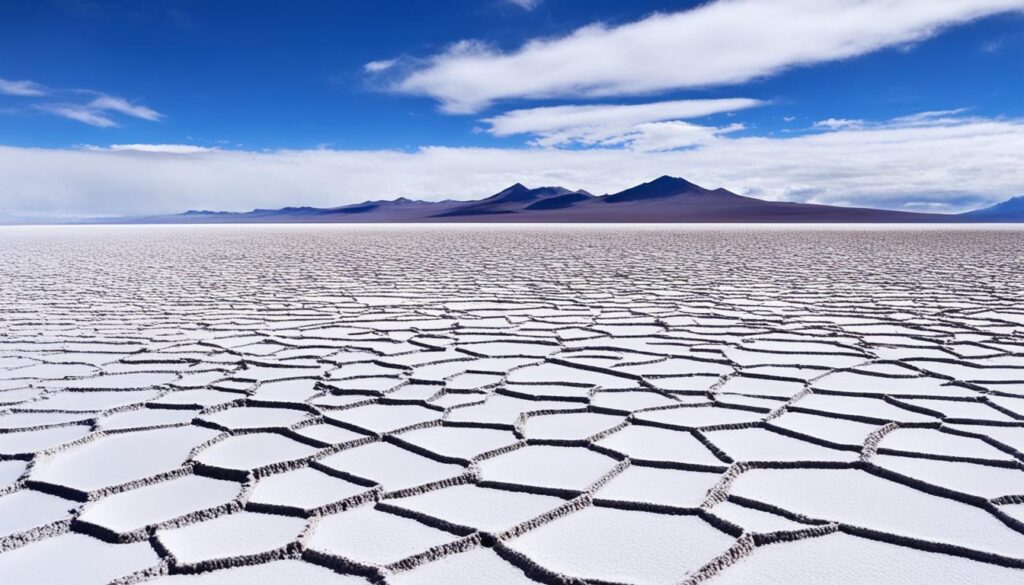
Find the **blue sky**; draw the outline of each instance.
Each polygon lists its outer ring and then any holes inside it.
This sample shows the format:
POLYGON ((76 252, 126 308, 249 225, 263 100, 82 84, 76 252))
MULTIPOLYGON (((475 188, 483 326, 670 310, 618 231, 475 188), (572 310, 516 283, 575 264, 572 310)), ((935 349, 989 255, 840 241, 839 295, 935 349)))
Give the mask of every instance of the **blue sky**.
POLYGON ((673 174, 767 198, 952 211, 1024 193, 1024 175, 1005 166, 1024 162, 1024 2, 1016 0, 739 0, 728 2, 505 0, 262 2, 240 1, 92 2, 85 0, 0 1, 0 218, 163 212, 184 206, 238 209, 277 204, 341 204, 378 196, 463 197, 487 195, 513 179, 535 184, 557 182, 601 192, 662 174, 673 174))

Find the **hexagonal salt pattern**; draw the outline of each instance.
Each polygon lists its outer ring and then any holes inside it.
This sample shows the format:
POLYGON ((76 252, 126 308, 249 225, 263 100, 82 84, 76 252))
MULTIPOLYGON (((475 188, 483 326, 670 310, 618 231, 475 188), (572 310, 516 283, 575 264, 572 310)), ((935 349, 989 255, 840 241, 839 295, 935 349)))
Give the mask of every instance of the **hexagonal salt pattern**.
POLYGON ((0 229, 0 583, 341 584, 673 583, 753 584, 1024 583, 1024 240, 1017 231, 658 227, 193 227, 0 229))

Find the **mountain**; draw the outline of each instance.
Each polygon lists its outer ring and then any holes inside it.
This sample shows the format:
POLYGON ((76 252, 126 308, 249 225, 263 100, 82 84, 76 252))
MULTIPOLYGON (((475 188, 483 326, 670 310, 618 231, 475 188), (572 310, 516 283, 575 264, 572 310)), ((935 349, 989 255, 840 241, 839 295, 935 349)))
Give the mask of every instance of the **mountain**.
POLYGON ((545 200, 575 193, 561 187, 545 187, 530 189, 519 183, 516 184, 496 194, 477 202, 472 202, 454 209, 436 214, 432 217, 448 217, 514 213, 522 211, 545 200))
POLYGON ((605 203, 620 203, 646 201, 671 197, 707 194, 709 191, 682 178, 663 176, 650 182, 641 184, 612 195, 608 195, 603 199, 605 203))
POLYGON ((879 223, 951 221, 949 216, 886 210, 771 201, 742 196, 721 188, 710 190, 680 178, 664 176, 650 182, 641 184, 614 194, 582 200, 571 205, 551 212, 534 212, 526 221, 604 222, 727 223, 879 223))
POLYGON ((981 209, 961 214, 959 216, 971 221, 1002 222, 1020 222, 1024 221, 1024 196, 1017 196, 998 204, 981 209))
POLYGON ((615 222, 666 223, 958 223, 981 221, 1024 221, 1024 197, 1018 197, 988 208, 956 215, 936 214, 787 202, 770 201, 739 195, 722 188, 708 189, 678 177, 664 176, 613 194, 597 196, 581 190, 574 191, 556 186, 530 188, 518 183, 483 199, 468 201, 449 200, 433 202, 407 199, 377 200, 331 208, 291 207, 235 212, 192 210, 176 215, 109 219, 90 223, 381 223, 406 222, 433 223, 458 222, 535 222, 611 223, 615 222))
POLYGON ((577 203, 591 199, 596 197, 595 196, 583 190, 581 190, 560 195, 546 198, 539 201, 535 202, 524 208, 526 211, 547 210, 567 208, 577 203))
POLYGON ((175 215, 106 219, 91 223, 154 223, 165 224, 188 223, 328 223, 359 222, 368 223, 379 222, 384 223, 412 221, 463 206, 467 202, 450 200, 431 202, 399 198, 394 200, 376 200, 330 208, 300 207, 287 207, 279 209, 257 209, 247 212, 235 212, 191 210, 175 215))

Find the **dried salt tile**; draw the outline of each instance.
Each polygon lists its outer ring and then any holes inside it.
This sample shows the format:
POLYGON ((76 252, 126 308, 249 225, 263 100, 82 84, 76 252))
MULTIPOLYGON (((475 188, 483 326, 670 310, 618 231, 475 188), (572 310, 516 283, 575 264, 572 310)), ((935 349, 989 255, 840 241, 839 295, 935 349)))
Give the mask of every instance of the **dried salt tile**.
POLYGON ((68 518, 76 511, 80 504, 75 502, 40 492, 23 489, 0 497, 0 539, 60 520, 68 518))
POLYGON ((467 470, 459 465, 439 462, 385 442, 377 442, 344 450, 324 458, 321 463, 330 468, 376 482, 382 485, 385 491, 396 491, 452 478, 463 474, 467 470))
POLYGON ((719 531, 696 516, 679 516, 592 506, 550 521, 509 542, 508 546, 548 569, 572 577, 613 582, 675 583, 729 548, 736 539, 719 531))
POLYGON ((709 490, 716 485, 722 475, 718 473, 689 471, 632 465, 602 486, 595 495, 595 498, 622 501, 642 502, 684 508, 696 508, 702 504, 709 490))
POLYGON ((308 412, 301 410, 281 408, 259 407, 233 407, 200 417, 202 419, 229 429, 249 429, 256 428, 289 427, 305 419, 310 416, 308 412))
POLYGON ((469 551, 449 555, 428 563, 417 566, 412 570, 394 574, 388 580, 391 585, 530 585, 537 583, 529 578, 521 570, 505 561, 489 548, 476 548, 469 551))
POLYGON ((139 479, 176 469, 183 464, 192 448, 219 434, 212 430, 190 426, 184 427, 141 431, 108 435, 57 453, 47 460, 41 462, 32 470, 31 479, 66 486, 85 491, 90 491, 139 479))
POLYGON ((263 477, 258 480, 249 498, 249 502, 278 506, 283 506, 305 510, 312 510, 366 493, 370 488, 343 479, 334 477, 316 469, 306 467, 283 473, 263 477))
POLYGON ((704 445, 690 434, 661 428, 639 425, 630 425, 598 441, 598 445, 626 454, 631 458, 650 461, 660 461, 719 466, 725 464, 719 459, 704 445))
POLYGON ((980 439, 945 433, 936 429, 918 428, 900 428, 887 433, 878 444, 879 451, 883 453, 891 451, 897 453, 927 453, 947 456, 973 458, 1013 460, 1012 456, 999 450, 980 439))
POLYGON ((853 461, 859 458, 858 450, 842 450, 826 447, 759 428, 711 431, 706 432, 705 437, 735 460, 744 462, 757 461, 853 461))
POLYGON ((248 512, 240 512, 176 528, 157 530, 155 537, 174 557, 178 564, 188 565, 206 561, 259 554, 279 549, 296 540, 305 527, 306 521, 300 518, 248 512))
POLYGON ((434 426, 406 432, 400 435, 401 439, 419 447, 443 456, 470 459, 480 454, 511 445, 517 442, 516 436, 510 431, 485 428, 465 427, 434 426))
POLYGON ((540 445, 531 445, 479 462, 482 479, 504 483, 582 491, 614 468, 616 461, 604 455, 586 449, 540 445))
POLYGON ((745 472, 736 479, 730 490, 731 494, 775 505, 792 512, 823 520, 837 521, 894 534, 936 542, 943 542, 1008 556, 1017 556, 1024 543, 1024 536, 1008 527, 986 511, 954 500, 931 495, 902 484, 877 477, 860 470, 844 469, 795 469, 789 470, 757 469, 745 472))
POLYGON ((564 500, 556 497, 468 485, 458 485, 397 499, 389 500, 387 504, 440 519, 453 524, 496 533, 506 530, 543 514, 564 504, 564 500))
POLYGON ((404 517, 376 510, 371 506, 365 506, 322 518, 318 523, 312 537, 308 542, 308 548, 363 563, 374 565, 387 565, 427 550, 457 540, 457 536, 404 517))
POLYGON ((8 583, 65 583, 102 584, 157 565, 160 559, 147 541, 124 544, 110 544, 82 534, 69 533, 29 543, 22 547, 0 554, 0 573, 8 583))
POLYGON ((41 451, 74 441, 88 435, 91 431, 90 427, 81 425, 74 426, 62 426, 39 430, 4 433, 0 433, 0 454, 8 455, 30 453, 41 451))
POLYGON ((981 562, 958 556, 932 553, 836 532, 823 536, 773 544, 759 547, 748 557, 730 566, 708 581, 714 585, 746 585, 752 583, 767 585, 814 585, 825 582, 837 585, 888 585, 892 583, 911 585, 933 585, 939 583, 1012 583, 1020 579, 1020 570, 981 562))
POLYGON ((623 422, 624 417, 586 412, 530 416, 526 421, 523 427, 523 432, 527 438, 534 439, 563 440, 581 440, 614 427, 623 422))
POLYGON ((301 459, 315 453, 317 449, 289 438, 273 433, 253 433, 229 437, 203 449, 195 458, 196 461, 208 465, 225 469, 245 471, 281 462, 301 459))
POLYGON ((372 432, 385 433, 422 423, 440 419, 443 413, 425 407, 414 405, 398 405, 370 404, 340 411, 330 412, 326 416, 331 419, 347 423, 372 432))
POLYGON ((78 518, 83 521, 100 526, 118 533, 126 533, 173 519, 193 512, 212 508, 229 503, 239 494, 241 487, 239 483, 198 476, 190 475, 156 483, 105 497, 89 505, 78 518))

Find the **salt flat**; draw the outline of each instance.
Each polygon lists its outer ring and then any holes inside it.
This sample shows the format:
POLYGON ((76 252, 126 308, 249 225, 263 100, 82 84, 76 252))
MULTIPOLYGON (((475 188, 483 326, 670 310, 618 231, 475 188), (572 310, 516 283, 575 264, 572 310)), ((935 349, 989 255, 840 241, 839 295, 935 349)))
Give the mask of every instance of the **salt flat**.
POLYGON ((744 584, 1024 583, 1024 230, 1006 227, 668 226, 254 226, 9 227, 0 229, 0 583, 26 583, 681 583, 744 584))

